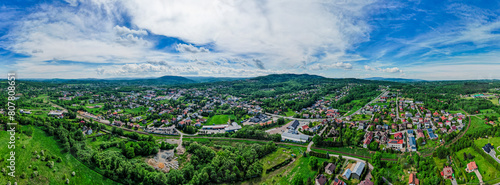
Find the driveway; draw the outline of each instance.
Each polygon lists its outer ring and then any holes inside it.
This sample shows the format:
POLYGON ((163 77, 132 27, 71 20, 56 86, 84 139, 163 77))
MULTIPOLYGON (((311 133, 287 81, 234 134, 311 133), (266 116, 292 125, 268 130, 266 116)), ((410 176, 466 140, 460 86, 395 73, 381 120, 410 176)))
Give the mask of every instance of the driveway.
POLYGON ((478 170, 474 170, 475 173, 479 180, 480 184, 484 184, 483 183, 482 177, 478 170))

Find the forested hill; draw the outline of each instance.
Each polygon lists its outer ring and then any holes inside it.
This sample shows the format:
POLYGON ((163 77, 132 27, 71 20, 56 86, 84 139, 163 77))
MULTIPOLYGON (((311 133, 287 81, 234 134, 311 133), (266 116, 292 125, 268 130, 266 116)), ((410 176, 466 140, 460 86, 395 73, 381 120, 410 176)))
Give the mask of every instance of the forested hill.
POLYGON ((324 77, 316 75, 302 74, 271 74, 266 76, 261 76, 250 79, 251 80, 260 81, 258 82, 267 83, 273 83, 284 82, 292 80, 308 80, 327 79, 324 77))

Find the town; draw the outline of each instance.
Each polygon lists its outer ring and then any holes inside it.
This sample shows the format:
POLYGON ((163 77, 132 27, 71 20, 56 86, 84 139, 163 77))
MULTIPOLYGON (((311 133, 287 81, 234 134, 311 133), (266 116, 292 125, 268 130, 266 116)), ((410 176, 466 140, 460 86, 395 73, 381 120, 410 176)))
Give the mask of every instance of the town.
MULTIPOLYGON (((152 168, 155 174, 164 174, 165 184, 182 184, 190 182, 194 184, 243 182, 265 184, 295 184, 310 183, 322 185, 327 184, 492 184, 500 181, 500 161, 496 155, 500 134, 496 133, 499 123, 499 91, 494 87, 500 83, 484 84, 484 90, 467 89, 466 85, 461 85, 459 90, 446 93, 418 93, 420 88, 435 88, 439 84, 412 85, 390 82, 360 80, 356 81, 323 79, 299 78, 295 75, 282 75, 286 82, 301 82, 298 90, 291 91, 281 85, 282 81, 263 84, 270 76, 258 77, 253 79, 221 83, 202 83, 198 85, 165 86, 159 85, 138 85, 124 86, 112 83, 104 85, 86 81, 71 84, 26 81, 22 84, 31 90, 16 95, 22 103, 18 115, 24 140, 34 139, 36 133, 47 132, 40 137, 56 136, 61 144, 61 150, 82 164, 102 166, 106 163, 96 164, 98 158, 121 158, 124 164, 139 160, 142 168, 152 168), (206 162, 212 165, 213 170, 224 169, 242 171, 231 176, 216 175, 200 179, 206 162), (237 156, 243 156, 247 166, 237 163, 234 168, 213 162, 223 159, 223 154, 216 151, 237 156), (250 94, 247 88, 256 88, 250 94), (240 83, 246 88, 238 89, 240 83), (174 177, 184 174, 183 178, 174 177), (34 87, 40 83, 46 85, 34 87)), ((24 178, 35 178, 42 173, 33 168, 23 172, 24 178)), ((128 184, 118 178, 120 174, 110 175, 104 174, 110 181, 128 184)), ((55 166, 49 158, 44 160, 36 160, 38 164, 48 163, 55 166)), ((3 124, 8 123, 5 110, 1 110, 3 124)), ((237 158, 225 158, 235 163, 237 158)), ((142 183, 154 179, 141 179, 142 183)), ((449 82, 452 87, 459 82, 449 82)), ((57 156, 56 151, 51 151, 52 155, 57 156)), ((63 179, 71 182, 70 177, 63 179)))

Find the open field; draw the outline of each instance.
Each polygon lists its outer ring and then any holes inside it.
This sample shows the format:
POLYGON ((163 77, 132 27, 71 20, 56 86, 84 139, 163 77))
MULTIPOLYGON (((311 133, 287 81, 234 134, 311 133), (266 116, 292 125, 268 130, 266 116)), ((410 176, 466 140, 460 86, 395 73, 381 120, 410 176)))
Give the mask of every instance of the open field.
POLYGON ((207 122, 203 125, 214 125, 227 124, 229 119, 235 121, 236 117, 233 115, 215 115, 207 120, 207 122))
POLYGON ((468 154, 470 154, 469 153, 475 157, 473 158, 475 159, 466 161, 466 162, 475 161, 482 176, 484 181, 486 182, 494 180, 496 181, 500 181, 500 172, 498 171, 487 161, 479 154, 473 149, 469 147, 461 150, 456 153, 456 154, 459 159, 459 160, 463 160, 463 154, 464 152, 468 154))
MULTIPOLYGON (((46 136, 42 130, 35 128, 31 138, 23 134, 17 133, 20 139, 16 141, 16 178, 13 179, 0 174, 0 184, 7 184, 7 181, 14 180, 18 182, 18 184, 65 184, 65 176, 70 180, 70 184, 119 184, 102 176, 81 163, 69 153, 61 153, 62 149, 57 142, 52 136, 46 136), (47 166, 47 162, 40 159, 36 159, 36 155, 32 154, 37 151, 39 155, 41 150, 45 151, 45 157, 50 156, 56 157, 50 161, 54 161, 54 168, 52 169, 47 166), (30 178, 36 166, 39 176, 34 178, 30 178), (26 178, 22 179, 20 175, 24 173, 26 174, 26 178), (60 163, 56 162, 57 158, 63 159, 60 163), (74 170, 76 176, 72 177, 71 174, 74 170), (27 147, 24 150, 22 147, 23 145, 27 147), (31 164, 32 168, 28 168, 31 164)), ((7 142, 2 142, 0 145, 0 152, 2 160, 3 159, 8 159, 10 150, 7 146, 7 142)), ((0 131, 0 139, 3 141, 7 141, 9 132, 4 131, 0 131)), ((7 166, 6 160, 0 162, 1 166, 7 166)))
POLYGON ((471 116, 471 125, 468 131, 468 132, 472 133, 479 130, 487 128, 491 128, 493 126, 486 124, 485 125, 485 121, 480 119, 480 118, 475 116, 471 116))

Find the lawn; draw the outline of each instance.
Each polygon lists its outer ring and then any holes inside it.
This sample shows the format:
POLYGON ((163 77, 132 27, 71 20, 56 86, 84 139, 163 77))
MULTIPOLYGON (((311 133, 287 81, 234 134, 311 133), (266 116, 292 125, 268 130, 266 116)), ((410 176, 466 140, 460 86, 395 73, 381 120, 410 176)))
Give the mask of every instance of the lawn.
POLYGON ((490 113, 494 113, 496 112, 492 109, 482 109, 481 108, 480 113, 485 114, 483 113, 489 114, 490 113))
POLYGON ((491 128, 492 126, 488 124, 485 124, 485 121, 475 116, 471 116, 471 125, 468 131, 468 132, 473 133, 476 131, 480 130, 485 129, 491 128))
POLYGON ((128 108, 124 110, 125 113, 134 114, 140 114, 141 112, 146 110, 146 108, 142 107, 136 107, 138 108, 130 109, 128 108))
POLYGON ((357 121, 366 120, 370 120, 371 118, 371 116, 369 115, 365 115, 366 114, 361 115, 357 114, 357 115, 352 116, 352 121, 357 121), (364 119, 363 117, 364 116, 364 119))
POLYGON ((493 104, 495 105, 499 105, 499 99, 497 98, 493 98, 489 100, 492 101, 493 104))
POLYGON ((214 125, 227 124, 229 119, 233 120, 234 122, 236 119, 237 118, 233 115, 216 115, 208 119, 206 123, 203 124, 206 125, 214 125))
MULTIPOLYGON (((287 175, 280 179, 280 180, 277 184, 283 185, 287 185, 290 184, 291 180, 292 180, 294 175, 296 175, 300 174, 303 178, 303 180, 307 180, 309 177, 313 179, 314 179, 316 174, 317 174, 317 170, 312 170, 309 166, 309 161, 311 157, 309 156, 307 157, 301 157, 297 159, 298 160, 294 162, 294 166, 287 175)), ((318 162, 321 164, 328 159, 318 158, 318 162)))
POLYGON ((492 137, 488 138, 484 138, 475 140, 474 142, 476 145, 476 146, 480 147, 480 148, 484 146, 485 144, 490 143, 494 146, 497 153, 500 153, 500 152, 496 147, 500 146, 500 137, 492 137))
POLYGON ((288 109, 287 113, 286 111, 285 113, 287 117, 291 117, 295 115, 295 111, 291 110, 293 109, 288 109))
POLYGON ((282 162, 291 157, 292 152, 293 151, 289 149, 279 148, 274 152, 270 154, 259 160, 262 162, 264 171, 272 167, 282 162))
MULTIPOLYGON (((459 160, 463 160, 463 154, 464 152, 469 153, 475 157, 473 161, 476 161, 479 171, 483 177, 483 181, 487 182, 493 180, 498 181, 498 178, 500 178, 500 172, 498 171, 488 162, 479 154, 473 149, 469 147, 461 150, 456 153, 457 156, 459 160)), ((464 163, 465 163, 469 162, 473 160, 469 160, 468 161, 464 161, 464 163)), ((441 167, 443 166, 439 166, 437 167, 441 167)))
MULTIPOLYGON (((0 184, 6 184, 10 180, 14 180, 18 182, 18 184, 64 184, 65 180, 64 176, 67 176, 71 184, 119 184, 106 178, 82 164, 69 153, 61 153, 62 149, 57 142, 52 136, 46 136, 42 130, 35 128, 31 138, 23 134, 17 133, 20 139, 16 140, 16 178, 7 177, 0 174, 0 184), (46 164, 49 162, 38 160, 32 152, 37 151, 39 155, 41 150, 45 150, 45 156, 51 155, 62 159, 62 163, 55 162, 52 170, 46 164), (38 169, 39 176, 32 179, 30 177, 33 172, 33 167, 37 167, 38 169), (22 173, 26 173, 27 178, 25 179, 20 178, 22 173), (74 171, 77 175, 72 178, 71 174, 74 171), (22 147, 23 145, 27 147, 24 150, 22 147), (28 168, 31 164, 32 168, 28 168)), ((10 156, 8 154, 10 151, 7 146, 7 142, 0 142, 0 150, 1 158, 6 159, 10 156)), ((0 131, 0 140, 7 141, 9 134, 5 131, 0 131)), ((1 166, 7 166, 5 159, 4 161, 0 163, 1 166)))

